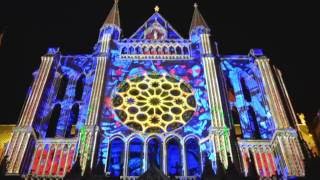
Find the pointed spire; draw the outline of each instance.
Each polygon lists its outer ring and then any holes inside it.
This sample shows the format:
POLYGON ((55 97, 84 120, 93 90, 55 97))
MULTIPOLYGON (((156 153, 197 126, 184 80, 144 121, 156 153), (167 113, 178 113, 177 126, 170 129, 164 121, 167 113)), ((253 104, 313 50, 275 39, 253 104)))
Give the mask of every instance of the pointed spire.
POLYGON ((195 27, 199 26, 203 26, 205 28, 210 29, 202 16, 198 9, 198 6, 196 2, 194 5, 194 11, 192 20, 190 28, 190 33, 195 27))
POLYGON ((110 25, 115 25, 119 27, 120 27, 120 16, 118 6, 118 1, 120 0, 114 0, 114 4, 105 21, 103 25, 104 26, 109 24, 110 25))

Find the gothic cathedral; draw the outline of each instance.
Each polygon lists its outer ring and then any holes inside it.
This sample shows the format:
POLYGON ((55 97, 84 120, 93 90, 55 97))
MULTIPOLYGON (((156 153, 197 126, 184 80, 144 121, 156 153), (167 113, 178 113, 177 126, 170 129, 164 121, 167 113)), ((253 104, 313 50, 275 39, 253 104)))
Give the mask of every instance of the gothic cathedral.
POLYGON ((175 176, 181 178, 197 179, 201 176, 205 162, 209 161, 214 171, 219 160, 226 169, 232 163, 244 174, 248 173, 248 168, 253 162, 260 177, 270 177, 278 173, 286 177, 295 177, 304 176, 304 157, 295 126, 297 121, 280 71, 272 65, 261 49, 251 49, 247 55, 220 55, 210 36, 212 32, 195 4, 192 20, 188 37, 182 37, 159 12, 159 8, 155 7, 155 12, 130 38, 121 38, 120 14, 116 0, 100 30, 99 36, 91 54, 67 55, 60 54, 59 48, 49 48, 46 54, 41 57, 40 67, 34 74, 34 79, 29 91, 18 123, 6 152, 9 162, 7 173, 40 177, 63 177, 72 167, 76 160, 80 159, 81 169, 90 168, 94 169, 99 163, 103 164, 105 176, 119 177, 135 179, 154 166, 168 176, 175 176))

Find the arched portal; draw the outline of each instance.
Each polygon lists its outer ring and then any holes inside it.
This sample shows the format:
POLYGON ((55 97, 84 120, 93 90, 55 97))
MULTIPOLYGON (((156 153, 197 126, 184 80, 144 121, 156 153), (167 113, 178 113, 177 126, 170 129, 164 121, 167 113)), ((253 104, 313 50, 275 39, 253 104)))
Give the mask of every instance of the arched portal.
POLYGON ((153 164, 160 169, 162 169, 162 143, 160 139, 155 137, 151 139, 150 139, 147 144, 148 148, 147 153, 148 151, 148 169, 152 163, 153 164))
POLYGON ((144 157, 143 150, 143 142, 142 140, 138 138, 134 138, 134 139, 130 141, 129 146, 129 151, 128 170, 128 175, 131 176, 139 176, 142 174, 143 166, 143 155, 144 157))
POLYGON ((115 138, 110 142, 109 149, 108 157, 107 170, 113 178, 114 177, 118 177, 122 175, 123 173, 124 155, 124 149, 125 147, 124 142, 123 140, 119 138, 115 138))
POLYGON ((189 138, 185 143, 186 160, 187 170, 187 175, 190 176, 200 176, 201 174, 201 160, 199 144, 197 139, 195 138, 189 138))
POLYGON ((182 174, 182 168, 183 166, 182 161, 181 150, 181 146, 178 138, 170 138, 172 139, 168 140, 166 145, 167 149, 167 172, 169 176, 181 176, 182 174))

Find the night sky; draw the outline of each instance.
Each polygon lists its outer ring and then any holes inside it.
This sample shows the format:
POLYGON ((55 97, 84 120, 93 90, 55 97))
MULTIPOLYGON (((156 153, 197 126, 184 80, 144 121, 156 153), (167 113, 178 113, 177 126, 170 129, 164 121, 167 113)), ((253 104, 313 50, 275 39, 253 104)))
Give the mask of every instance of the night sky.
MULTIPOLYGON (((212 40, 218 41, 221 54, 247 54, 251 48, 263 48, 265 53, 282 72, 296 112, 304 112, 309 120, 313 119, 320 106, 319 68, 318 64, 319 58, 319 43, 318 38, 319 12, 315 4, 308 4, 304 1, 287 1, 291 3, 263 1, 265 2, 249 0, 244 1, 212 0, 198 0, 199 8, 212 32, 212 40)), ((39 4, 31 1, 13 2, 9 4, 2 2, 0 6, 0 29, 5 31, 2 46, 0 50, 1 103, 0 114, 0 123, 16 123, 26 96, 27 90, 31 83, 32 73, 40 66, 40 56, 44 54, 48 47, 59 47, 63 54, 91 53, 98 36, 99 29, 112 6, 114 0, 91 0, 86 2, 74 0, 66 0, 62 1, 43 1, 39 4)), ((132 34, 153 14, 155 5, 160 5, 160 12, 183 37, 187 38, 192 17, 194 0, 120 0, 119 4, 122 33, 122 37, 128 37, 132 34)))

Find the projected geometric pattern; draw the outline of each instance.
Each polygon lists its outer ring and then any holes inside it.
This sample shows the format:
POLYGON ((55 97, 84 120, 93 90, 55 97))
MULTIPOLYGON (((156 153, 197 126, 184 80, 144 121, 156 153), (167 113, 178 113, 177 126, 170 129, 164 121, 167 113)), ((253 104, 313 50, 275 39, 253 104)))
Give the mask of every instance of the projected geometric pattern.
POLYGON ((148 133, 158 133, 171 131, 184 125, 192 116, 195 111, 196 102, 191 89, 187 84, 168 75, 163 75, 152 73, 147 75, 134 78, 128 79, 119 86, 116 94, 113 98, 113 108, 120 119, 128 126, 136 130, 148 133))

